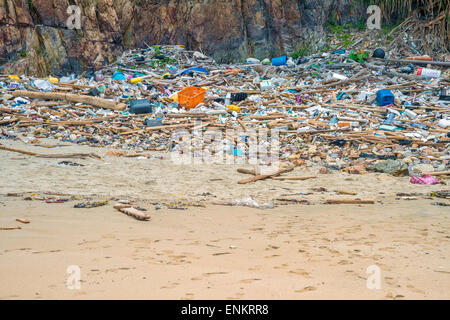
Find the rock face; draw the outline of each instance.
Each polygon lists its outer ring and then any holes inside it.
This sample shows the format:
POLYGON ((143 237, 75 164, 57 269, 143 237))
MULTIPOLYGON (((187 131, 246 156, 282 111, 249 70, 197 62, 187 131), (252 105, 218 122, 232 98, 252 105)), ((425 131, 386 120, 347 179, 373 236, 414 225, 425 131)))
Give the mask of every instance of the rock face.
POLYGON ((13 68, 18 72, 40 75, 62 72, 79 71, 92 67, 98 67, 112 62, 121 51, 128 47, 144 47, 155 44, 182 44, 191 49, 201 49, 221 62, 235 60, 246 56, 269 57, 292 51, 295 46, 303 42, 312 42, 320 46, 319 36, 324 32, 323 28, 332 15, 345 24, 365 15, 366 8, 351 0, 232 0, 228 1, 212 0, 36 0, 0 0, 0 64, 4 64, 3 69, 13 68), (81 16, 81 29, 68 29, 67 21, 77 21, 70 18, 73 13, 67 9, 72 5, 79 5, 81 16))

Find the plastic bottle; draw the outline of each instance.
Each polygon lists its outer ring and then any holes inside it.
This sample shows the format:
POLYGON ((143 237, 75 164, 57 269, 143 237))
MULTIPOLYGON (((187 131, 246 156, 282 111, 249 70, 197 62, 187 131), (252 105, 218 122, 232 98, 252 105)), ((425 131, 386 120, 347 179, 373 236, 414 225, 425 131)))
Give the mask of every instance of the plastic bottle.
POLYGON ((221 104, 217 102, 213 102, 213 105, 219 109, 223 109, 222 110, 226 109, 225 106, 224 106, 221 104))
POLYGON ((229 93, 226 95, 225 104, 226 105, 230 105, 231 101, 231 93, 229 93))
POLYGON ((386 119, 385 123, 390 124, 392 124, 393 120, 395 117, 396 116, 395 113, 391 112, 392 113, 389 113, 387 120, 386 119))
POLYGON ((232 111, 240 112, 241 110, 242 109, 238 106, 234 105, 228 105, 227 108, 232 111))
POLYGON ((408 116, 409 118, 414 119, 417 117, 417 114, 414 112, 408 109, 407 108, 404 112, 404 114, 408 116))
POLYGON ((141 77, 136 77, 138 78, 134 78, 130 79, 130 83, 133 84, 141 83, 143 80, 141 77))
POLYGON ((249 57, 249 58, 246 59, 246 63, 260 64, 261 63, 259 59, 249 57))
POLYGON ((36 80, 35 79, 34 84, 37 88, 41 90, 48 91, 52 90, 54 86, 53 86, 52 82, 51 84, 48 80, 36 80))
POLYGON ((343 75, 341 75, 337 73, 332 73, 332 78, 338 80, 346 80, 349 78, 343 75))
POLYGON ((441 74, 441 71, 439 70, 434 69, 422 68, 421 67, 417 69, 417 75, 426 78, 440 78, 441 74))
POLYGON ((15 81, 19 81, 20 79, 20 77, 16 75, 10 75, 7 77, 11 80, 15 81))
POLYGON ((53 84, 57 84, 59 81, 59 79, 55 77, 50 77, 49 76, 48 81, 53 84))

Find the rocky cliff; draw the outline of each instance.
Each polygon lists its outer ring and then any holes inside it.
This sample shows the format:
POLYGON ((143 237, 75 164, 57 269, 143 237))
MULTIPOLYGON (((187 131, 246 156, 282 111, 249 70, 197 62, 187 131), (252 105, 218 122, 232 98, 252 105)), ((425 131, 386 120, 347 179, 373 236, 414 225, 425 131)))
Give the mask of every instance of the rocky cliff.
POLYGON ((41 75, 56 72, 80 71, 89 67, 97 67, 113 61, 119 52, 128 47, 144 47, 155 44, 182 44, 192 49, 199 49, 221 61, 235 60, 245 56, 268 57, 291 51, 294 46, 303 41, 313 42, 320 45, 319 39, 324 27, 331 16, 336 17, 344 23, 365 15, 365 7, 354 4, 358 1, 348 0, 233 0, 226 1, 212 0, 69 0, 0 0, 0 64, 13 63, 16 70, 25 73, 41 75), (70 5, 78 5, 81 10, 81 29, 71 29, 67 27, 67 22, 71 14, 66 11, 70 5))

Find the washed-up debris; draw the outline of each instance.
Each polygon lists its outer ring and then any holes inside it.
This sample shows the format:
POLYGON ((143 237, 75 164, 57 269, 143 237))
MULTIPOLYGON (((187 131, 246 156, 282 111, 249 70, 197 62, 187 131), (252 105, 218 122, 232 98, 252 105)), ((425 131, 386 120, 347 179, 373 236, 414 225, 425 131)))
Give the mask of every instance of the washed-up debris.
POLYGON ((24 224, 28 224, 31 222, 29 220, 25 219, 16 219, 16 221, 24 224))
POLYGON ((413 184, 417 184, 430 185, 440 184, 441 182, 432 176, 428 174, 426 174, 421 177, 421 178, 414 176, 410 178, 410 182, 413 184))
POLYGON ((23 229, 19 226, 15 226, 17 227, 0 227, 0 230, 8 231, 9 230, 18 230, 23 229))
POLYGON ((121 212, 133 217, 137 219, 138 220, 146 221, 150 219, 150 216, 142 211, 137 209, 133 207, 129 204, 118 203, 113 207, 121 212))
MULTIPOLYGON (((223 134, 234 129, 234 137, 222 137, 224 154, 245 163, 251 156, 250 143, 261 139, 251 131, 263 129, 277 130, 281 166, 271 173, 242 168, 237 172, 252 176, 237 183, 245 184, 263 180, 267 183, 312 179, 317 176, 290 175, 293 168, 319 166, 321 174, 339 171, 351 174, 365 174, 373 171, 398 176, 429 175, 449 177, 450 109, 448 90, 450 84, 449 55, 427 56, 408 46, 402 48, 396 37, 395 46, 359 48, 355 44, 349 51, 340 48, 299 58, 296 62, 287 56, 269 57, 263 61, 250 57, 242 63, 220 64, 200 52, 190 51, 180 46, 157 46, 126 51, 115 63, 83 76, 72 74, 59 78, 52 77, 41 79, 35 77, 12 75, 0 78, 0 139, 28 142, 34 139, 53 138, 65 143, 114 148, 106 156, 131 157, 144 160, 156 158, 150 152, 162 151, 182 155, 188 142, 172 137, 180 129, 191 134, 190 150, 202 145, 205 149, 212 146, 207 133, 213 130, 223 134)), ((101 158, 94 154, 41 154, 0 145, 1 150, 48 158, 101 158)), ((261 161, 267 166, 273 161, 271 154, 261 161)), ((185 209, 185 205, 174 205, 172 209, 185 209)), ((407 21, 397 30, 402 30, 412 22, 407 21)))
POLYGON ((85 202, 74 205, 74 208, 93 208, 107 205, 108 203, 108 201, 97 201, 93 202, 85 202))
POLYGON ((431 195, 433 197, 443 198, 450 199, 450 190, 443 190, 441 191, 437 191, 431 192, 430 196, 431 195))
POLYGON ((0 145, 0 150, 4 150, 14 152, 20 153, 32 156, 34 156, 42 158, 79 158, 84 159, 89 157, 92 158, 97 159, 101 159, 101 157, 92 153, 85 154, 85 153, 60 154, 41 154, 18 149, 10 148, 0 145))
POLYGON ((45 202, 50 204, 51 203, 57 204, 58 203, 64 203, 70 200, 66 199, 59 199, 57 200, 46 200, 45 202))
POLYGON ((60 161, 62 162, 58 162, 58 166, 64 167, 71 166, 79 166, 83 167, 85 165, 77 163, 70 161, 60 161))
POLYGON ((318 177, 316 176, 287 176, 283 177, 271 177, 271 179, 276 180, 282 180, 301 181, 305 180, 314 179, 318 177))
POLYGON ((357 200, 359 199, 353 200, 346 200, 340 199, 342 200, 326 200, 325 204, 373 204, 376 202, 373 200, 357 200))
POLYGON ((303 204, 308 205, 311 203, 307 200, 303 199, 285 198, 277 198, 273 200, 275 201, 277 205, 292 204, 303 204))
POLYGON ((241 199, 232 201, 230 205, 235 206, 245 206, 253 208, 264 209, 270 209, 274 208, 274 204, 270 202, 260 204, 255 200, 249 197, 244 197, 241 199))
POLYGON ((450 206, 450 203, 437 202, 433 202, 435 203, 432 203, 432 205, 437 206, 441 206, 446 207, 450 206))
POLYGON ((357 193, 352 191, 344 190, 340 190, 336 191, 338 194, 351 195, 356 195, 357 193))

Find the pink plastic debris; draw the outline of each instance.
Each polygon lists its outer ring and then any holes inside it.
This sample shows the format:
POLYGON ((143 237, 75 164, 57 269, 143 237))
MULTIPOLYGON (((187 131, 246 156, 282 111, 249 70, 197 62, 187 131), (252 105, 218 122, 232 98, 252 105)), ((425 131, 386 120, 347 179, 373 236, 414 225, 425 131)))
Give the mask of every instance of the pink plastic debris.
POLYGON ((431 185, 440 184, 440 181, 435 178, 429 174, 425 174, 420 178, 415 176, 411 177, 410 182, 414 184, 418 184, 431 185))

